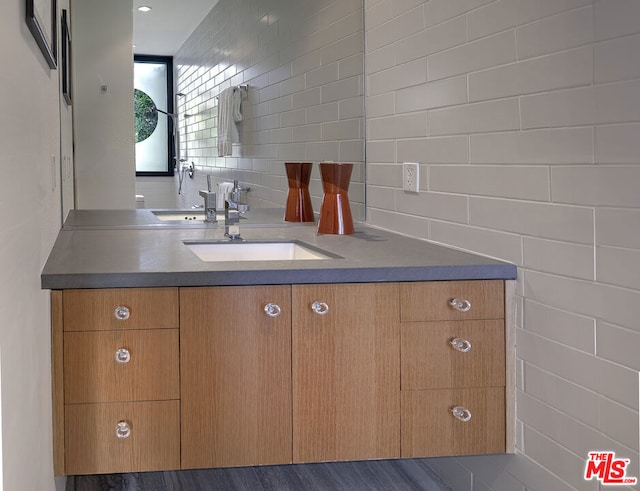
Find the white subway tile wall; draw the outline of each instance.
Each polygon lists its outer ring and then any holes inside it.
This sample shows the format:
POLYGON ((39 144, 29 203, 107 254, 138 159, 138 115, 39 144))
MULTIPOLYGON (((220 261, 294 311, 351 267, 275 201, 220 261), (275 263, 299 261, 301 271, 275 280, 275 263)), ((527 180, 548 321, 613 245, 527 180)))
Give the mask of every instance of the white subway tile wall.
POLYGON ((516 34, 518 45, 518 54, 519 60, 523 60, 580 46, 591 45, 594 37, 593 26, 593 9, 590 5, 583 8, 568 11, 521 26, 516 29, 516 34))
MULTIPOLYGON (((185 184, 186 192, 179 198, 186 207, 199 202, 198 191, 205 183, 202 178, 208 173, 217 181, 238 179, 252 188, 248 195, 249 205, 263 207, 284 206, 288 187, 283 165, 285 161, 334 161, 355 163, 349 194, 354 219, 364 219, 364 181, 363 64, 363 5, 361 0, 318 0, 313 2, 248 0, 220 0, 175 55, 174 62, 177 91, 187 95, 178 99, 179 126, 181 142, 181 156, 196 164, 196 180, 185 184), (243 120, 238 126, 241 141, 234 146, 230 157, 217 157, 217 97, 225 88, 241 84, 249 85, 247 97, 242 104, 243 120)), ((319 168, 315 165, 310 188, 314 209, 319 212, 322 193, 319 168)))
POLYGON ((638 393, 640 362, 640 31, 640 2, 636 0, 365 0, 367 215, 369 224, 511 261, 519 266, 517 313, 517 455, 432 459, 431 464, 456 491, 599 490, 598 482, 583 480, 589 450, 611 450, 632 460, 627 475, 639 477, 638 393), (421 163, 420 194, 403 193, 400 181, 402 161, 421 163))

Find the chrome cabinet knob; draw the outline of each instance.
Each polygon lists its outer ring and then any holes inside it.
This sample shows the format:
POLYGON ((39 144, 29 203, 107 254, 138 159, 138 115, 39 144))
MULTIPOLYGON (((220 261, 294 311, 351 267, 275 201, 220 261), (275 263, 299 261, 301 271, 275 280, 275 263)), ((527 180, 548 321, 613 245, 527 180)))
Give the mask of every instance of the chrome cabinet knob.
POLYGON ((117 306, 114 311, 114 315, 117 320, 123 321, 129 319, 130 315, 130 309, 125 306, 117 306))
POLYGON ((131 359, 131 355, 128 349, 124 348, 119 348, 115 353, 115 358, 117 363, 124 364, 128 363, 131 359))
POLYGON ((329 310, 329 306, 326 303, 318 301, 314 301, 311 305, 311 308, 316 314, 320 315, 324 315, 328 314, 329 310))
POLYGON ((128 438, 131 434, 131 428, 129 424, 125 421, 121 421, 116 425, 115 432, 118 439, 124 439, 128 438))
POLYGON ((468 312, 471 308, 471 304, 469 300, 463 299, 454 298, 449 301, 450 306, 457 310, 461 312, 468 312))
POLYGON ((452 413, 455 418, 462 422, 469 422, 471 419, 471 412, 466 408, 462 406, 454 406, 450 408, 450 409, 452 413))
POLYGON ((469 352, 470 351, 472 346, 470 342, 470 341, 467 340, 462 338, 452 338, 449 342, 452 347, 457 350, 463 353, 469 352))
POLYGON ((281 309, 278 304, 272 303, 268 303, 264 306, 264 310, 267 315, 271 317, 278 317, 281 313, 281 309))

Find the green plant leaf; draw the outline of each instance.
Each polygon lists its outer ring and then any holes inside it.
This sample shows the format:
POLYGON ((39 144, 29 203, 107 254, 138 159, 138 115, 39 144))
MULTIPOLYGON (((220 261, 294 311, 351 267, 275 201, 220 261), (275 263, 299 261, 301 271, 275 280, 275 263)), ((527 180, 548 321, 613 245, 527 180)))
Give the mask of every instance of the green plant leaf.
POLYGON ((158 115, 155 104, 149 95, 138 89, 134 89, 134 113, 135 135, 135 142, 137 143, 145 140, 150 137, 157 127, 158 119, 158 115))

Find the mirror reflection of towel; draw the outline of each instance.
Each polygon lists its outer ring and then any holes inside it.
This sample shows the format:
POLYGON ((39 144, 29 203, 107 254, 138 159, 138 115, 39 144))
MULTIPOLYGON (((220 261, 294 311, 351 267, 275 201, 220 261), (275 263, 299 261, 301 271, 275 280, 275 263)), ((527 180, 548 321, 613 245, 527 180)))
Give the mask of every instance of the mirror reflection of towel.
POLYGON ((239 143, 239 136, 236 123, 242 121, 241 106, 241 96, 240 89, 236 87, 231 87, 226 89, 219 95, 218 102, 218 156, 221 157, 232 155, 232 143, 239 143))
POLYGON ((234 182, 222 182, 218 184, 217 201, 216 206, 218 211, 224 211, 225 207, 225 200, 227 200, 234 187, 234 182))

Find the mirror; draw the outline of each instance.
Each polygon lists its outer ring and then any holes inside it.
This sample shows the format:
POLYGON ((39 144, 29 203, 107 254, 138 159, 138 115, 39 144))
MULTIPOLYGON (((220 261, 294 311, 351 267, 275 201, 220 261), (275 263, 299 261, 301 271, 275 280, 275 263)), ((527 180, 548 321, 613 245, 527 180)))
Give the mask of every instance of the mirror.
POLYGON ((237 179, 250 188, 247 198, 252 207, 284 207, 288 189, 284 165, 285 161, 314 162, 310 188, 314 210, 319 213, 322 193, 318 162, 324 161, 351 162, 355 164, 349 191, 352 212, 355 220, 364 220, 365 175, 364 162, 364 66, 363 1, 317 0, 313 2, 286 0, 278 2, 219 0, 174 56, 174 76, 176 93, 185 94, 175 98, 179 138, 179 155, 185 160, 177 168, 175 177, 137 177, 137 194, 144 195, 146 208, 188 208, 201 203, 198 191, 207 187, 207 174, 211 175, 213 183, 237 179), (230 156, 219 156, 218 145, 223 136, 219 131, 219 98, 225 88, 247 84, 248 89, 241 103, 242 122, 237 123, 238 137, 230 156), (188 178, 189 165, 195 166, 194 178, 188 178))

